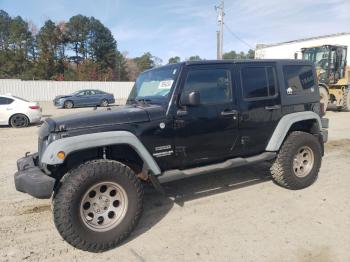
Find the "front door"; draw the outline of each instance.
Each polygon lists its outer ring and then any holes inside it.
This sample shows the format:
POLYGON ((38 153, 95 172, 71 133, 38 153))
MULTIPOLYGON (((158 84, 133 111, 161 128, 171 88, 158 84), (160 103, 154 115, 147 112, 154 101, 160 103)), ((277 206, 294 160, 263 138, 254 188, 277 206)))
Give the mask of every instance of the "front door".
POLYGON ((222 161, 235 155, 239 147, 238 130, 238 110, 235 100, 235 90, 232 78, 232 65, 193 65, 187 67, 181 82, 181 92, 180 97, 195 91, 200 93, 200 105, 196 106, 182 106, 179 100, 175 117, 174 123, 175 139, 175 150, 178 157, 179 164, 182 168, 186 168, 207 163, 213 163, 222 161))

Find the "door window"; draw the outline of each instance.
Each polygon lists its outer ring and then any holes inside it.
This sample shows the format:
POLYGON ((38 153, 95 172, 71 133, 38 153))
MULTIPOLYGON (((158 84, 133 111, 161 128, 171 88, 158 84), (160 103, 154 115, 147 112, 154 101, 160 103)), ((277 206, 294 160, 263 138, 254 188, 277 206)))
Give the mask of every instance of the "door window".
POLYGON ((230 71, 225 69, 195 69, 189 71, 184 85, 183 94, 188 94, 194 91, 200 92, 201 104, 220 104, 230 102, 232 101, 232 87, 231 82, 230 71))
POLYGON ((273 67, 260 66, 262 67, 243 67, 241 70, 241 75, 242 87, 243 97, 246 99, 252 99, 270 97, 276 95, 276 82, 275 71, 273 67))

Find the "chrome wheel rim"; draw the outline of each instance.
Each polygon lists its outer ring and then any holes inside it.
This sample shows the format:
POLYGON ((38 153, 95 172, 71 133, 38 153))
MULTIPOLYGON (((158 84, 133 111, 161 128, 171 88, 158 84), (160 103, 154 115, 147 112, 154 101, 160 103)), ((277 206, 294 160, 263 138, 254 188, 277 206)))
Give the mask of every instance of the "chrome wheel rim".
POLYGON ((104 100, 102 102, 102 106, 104 107, 108 106, 108 101, 104 100))
POLYGON ((296 176, 301 178, 307 176, 311 171, 314 165, 314 154, 311 148, 307 146, 302 146, 297 152, 293 160, 293 170, 296 176))
POLYGON ((94 231, 101 232, 108 231, 112 229, 118 225, 123 219, 125 217, 128 206, 128 199, 125 190, 118 184, 114 182, 103 182, 96 184, 87 190, 82 199, 80 206, 80 215, 83 222, 87 227, 94 231))
POLYGON ((67 103, 66 101, 65 107, 70 109, 71 108, 73 107, 73 103, 69 101, 67 103))

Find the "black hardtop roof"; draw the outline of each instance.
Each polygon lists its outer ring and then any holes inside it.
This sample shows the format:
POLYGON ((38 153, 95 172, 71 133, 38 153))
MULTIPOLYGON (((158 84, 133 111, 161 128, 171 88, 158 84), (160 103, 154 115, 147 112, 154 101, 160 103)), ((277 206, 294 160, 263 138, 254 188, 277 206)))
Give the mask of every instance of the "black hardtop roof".
POLYGON ((285 65, 287 64, 290 65, 308 65, 313 66, 313 63, 309 61, 305 60, 293 59, 237 59, 229 60, 231 59, 227 59, 223 60, 210 60, 192 61, 188 61, 177 63, 169 64, 149 69, 141 73, 143 73, 157 69, 176 66, 181 66, 202 65, 209 65, 218 64, 216 65, 225 64, 240 64, 244 63, 249 64, 270 63, 277 63, 285 65))
POLYGON ((189 61, 183 62, 183 64, 188 65, 196 65, 217 64, 229 64, 248 63, 273 63, 294 64, 308 64, 312 65, 312 63, 308 61, 304 60, 290 59, 234 59, 232 60, 226 59, 224 60, 209 60, 193 61, 189 61))

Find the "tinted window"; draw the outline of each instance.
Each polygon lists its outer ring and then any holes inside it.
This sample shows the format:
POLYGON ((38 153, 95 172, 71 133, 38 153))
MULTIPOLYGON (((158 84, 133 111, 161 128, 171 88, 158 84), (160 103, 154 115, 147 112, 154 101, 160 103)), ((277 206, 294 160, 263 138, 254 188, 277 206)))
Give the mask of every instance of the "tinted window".
POLYGON ((241 69, 241 74, 243 93, 243 97, 248 99, 266 97, 273 96, 276 94, 276 90, 275 71, 273 67, 245 67, 241 69))
POLYGON ((10 98, 2 97, 0 97, 0 105, 6 105, 11 104, 14 100, 10 98))
POLYGON ((287 65, 289 66, 284 66, 283 69, 285 80, 287 91, 288 94, 293 95, 309 93, 314 92, 315 82, 312 65, 311 66, 287 65))
POLYGON ((229 70, 223 69, 205 69, 201 70, 193 70, 189 71, 184 87, 183 93, 187 94, 194 91, 199 91, 201 99, 201 104, 212 104, 223 103, 232 101, 232 91, 230 74, 229 70))

